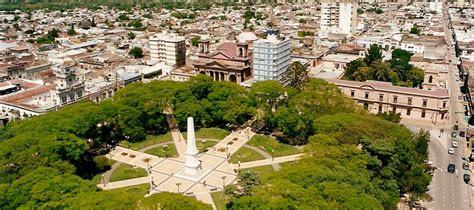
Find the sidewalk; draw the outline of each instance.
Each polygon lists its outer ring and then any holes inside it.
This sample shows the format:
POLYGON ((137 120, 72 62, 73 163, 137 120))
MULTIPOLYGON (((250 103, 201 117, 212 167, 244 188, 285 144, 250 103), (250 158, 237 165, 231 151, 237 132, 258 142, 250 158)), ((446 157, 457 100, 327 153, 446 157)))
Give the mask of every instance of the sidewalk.
POLYGON ((183 136, 181 132, 177 131, 171 131, 172 136, 174 143, 175 144, 178 155, 181 157, 185 155, 186 147, 186 141, 183 136))
POLYGON ((217 209, 211 195, 209 195, 211 194, 207 192, 205 193, 200 193, 195 195, 196 199, 203 202, 203 203, 210 204, 214 210, 216 210, 217 209))
MULTIPOLYGON (((273 161, 272 160, 271 158, 267 159, 260 160, 248 162, 240 163, 240 169, 252 168, 262 166, 275 164, 273 163, 279 163, 293 161, 300 159, 303 154, 294 154, 296 155, 291 155, 279 157, 275 157, 273 161)), ((232 165, 236 168, 239 168, 238 164, 234 164, 232 165)))
POLYGON ((104 184, 98 184, 97 187, 98 187, 105 190, 109 190, 114 189, 131 186, 143 184, 151 182, 150 181, 150 179, 147 175, 146 177, 142 177, 138 178, 125 180, 114 182, 106 183, 104 187, 104 184))

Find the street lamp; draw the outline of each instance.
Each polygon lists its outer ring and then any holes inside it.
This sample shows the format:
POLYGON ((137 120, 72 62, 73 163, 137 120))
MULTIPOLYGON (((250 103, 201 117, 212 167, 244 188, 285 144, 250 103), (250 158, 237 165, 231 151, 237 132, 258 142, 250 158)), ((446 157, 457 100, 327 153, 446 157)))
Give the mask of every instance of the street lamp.
POLYGON ((221 177, 223 181, 223 188, 225 186, 225 182, 226 176, 223 176, 221 177))
POLYGON ((275 153, 274 149, 270 150, 272 151, 272 161, 274 161, 274 151, 275 153))
POLYGON ((102 180, 104 187, 106 186, 105 179, 105 174, 102 174, 102 180))
POLYGON ((180 187, 181 183, 179 182, 176 183, 176 184, 178 192, 179 194, 180 192, 180 187))

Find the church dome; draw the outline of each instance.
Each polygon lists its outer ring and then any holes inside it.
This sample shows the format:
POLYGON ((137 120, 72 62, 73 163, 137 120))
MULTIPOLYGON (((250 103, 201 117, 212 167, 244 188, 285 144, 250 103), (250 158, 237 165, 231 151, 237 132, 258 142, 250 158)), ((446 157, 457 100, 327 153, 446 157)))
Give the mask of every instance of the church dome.
POLYGON ((250 32, 243 32, 239 34, 237 40, 241 43, 252 42, 258 39, 258 38, 254 33, 250 32))

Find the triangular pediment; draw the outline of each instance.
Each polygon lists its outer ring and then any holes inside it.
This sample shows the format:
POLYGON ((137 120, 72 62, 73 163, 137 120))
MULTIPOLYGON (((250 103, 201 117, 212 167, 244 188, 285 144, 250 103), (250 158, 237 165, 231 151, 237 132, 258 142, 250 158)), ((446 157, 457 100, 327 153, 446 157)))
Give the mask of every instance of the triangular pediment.
POLYGON ((231 59, 230 57, 225 54, 221 52, 217 52, 211 56, 211 58, 218 59, 227 59, 225 60, 231 59))
POLYGON ((207 65, 206 66, 210 68, 221 69, 226 69, 228 68, 224 65, 216 61, 214 61, 207 63, 207 65))

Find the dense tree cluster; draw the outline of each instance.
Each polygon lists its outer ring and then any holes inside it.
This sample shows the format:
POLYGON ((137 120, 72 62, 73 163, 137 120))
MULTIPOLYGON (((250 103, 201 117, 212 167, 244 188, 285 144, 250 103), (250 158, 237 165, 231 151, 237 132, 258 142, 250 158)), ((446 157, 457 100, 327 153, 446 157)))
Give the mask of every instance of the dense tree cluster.
POLYGON ((407 51, 399 49, 392 50, 392 58, 387 61, 383 61, 382 50, 378 45, 371 45, 365 58, 359 58, 350 62, 346 65, 343 78, 345 79, 359 81, 373 80, 389 82, 396 86, 413 87, 418 87, 422 85, 424 78, 424 74, 423 70, 408 63, 409 62, 413 54, 407 51))
MULTIPOLYGON (((167 132, 173 121, 184 130, 187 117, 193 116, 197 127, 217 127, 232 129, 238 126, 252 124, 255 130, 274 134, 280 141, 292 144, 307 144, 306 149, 307 156, 296 165, 284 169, 261 179, 253 174, 243 174, 240 178, 241 193, 228 204, 230 208, 255 208, 260 209, 277 208, 393 208, 401 191, 418 196, 424 193, 430 177, 424 170, 423 160, 427 158, 428 135, 424 132, 414 136, 405 128, 369 114, 354 104, 353 100, 343 95, 336 86, 319 79, 306 79, 297 85, 286 87, 275 81, 256 82, 249 91, 235 83, 225 82, 216 82, 204 75, 199 75, 186 82, 154 81, 147 83, 133 83, 118 91, 111 100, 106 100, 100 103, 84 102, 65 107, 55 112, 12 123, 0 130, 0 205, 2 209, 29 208, 112 208, 137 208, 141 206, 168 205, 175 209, 190 208, 200 209, 205 208, 202 203, 174 194, 161 194, 144 199, 142 193, 134 196, 108 191, 98 191, 95 186, 99 174, 109 167, 103 155, 111 146, 123 140, 134 142, 144 140, 147 134, 158 134, 167 132)), ((225 190, 233 193, 237 188, 225 190)))
POLYGON ((301 160, 289 166, 285 166, 280 171, 262 175, 261 185, 251 187, 251 196, 236 194, 227 206, 231 209, 373 209, 396 209, 400 193, 411 192, 412 196, 416 198, 424 194, 431 178, 429 174, 424 172, 428 167, 421 162, 427 157, 427 148, 429 136, 425 131, 413 136, 407 129, 390 122, 369 115, 356 113, 343 113, 332 115, 326 115, 315 120, 313 124, 315 135, 311 136, 305 148, 307 155, 301 160))

